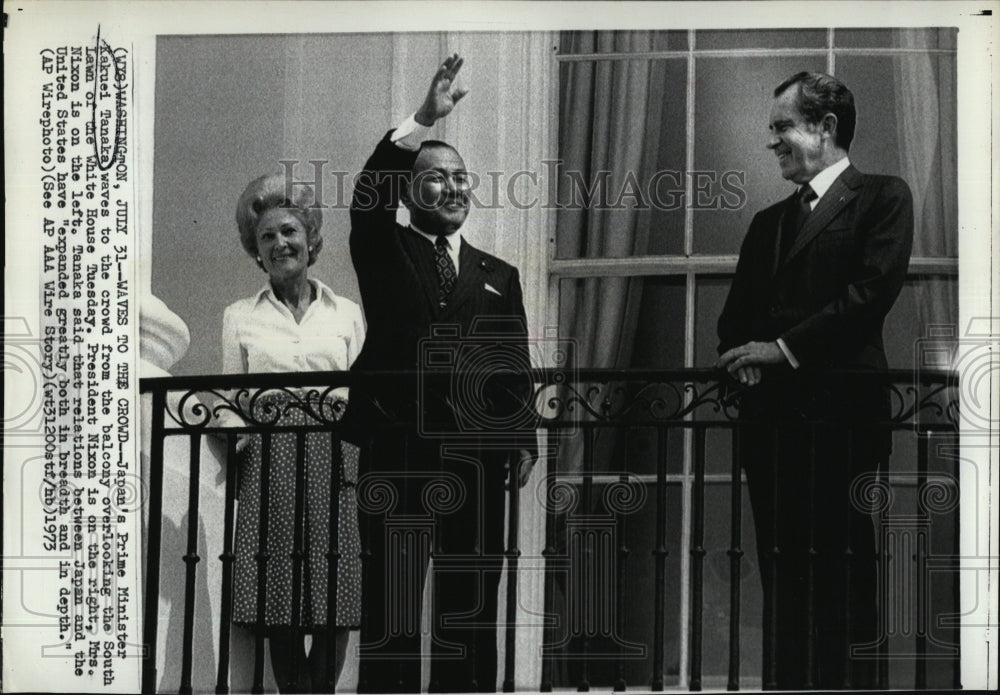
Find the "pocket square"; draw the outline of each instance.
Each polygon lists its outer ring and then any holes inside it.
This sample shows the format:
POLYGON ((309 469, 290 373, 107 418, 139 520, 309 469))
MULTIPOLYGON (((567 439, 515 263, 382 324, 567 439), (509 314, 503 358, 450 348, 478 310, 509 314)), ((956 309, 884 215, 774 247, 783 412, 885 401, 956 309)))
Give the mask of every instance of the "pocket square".
POLYGON ((494 294, 502 297, 502 294, 496 289, 488 283, 484 283, 484 288, 485 290, 494 294))

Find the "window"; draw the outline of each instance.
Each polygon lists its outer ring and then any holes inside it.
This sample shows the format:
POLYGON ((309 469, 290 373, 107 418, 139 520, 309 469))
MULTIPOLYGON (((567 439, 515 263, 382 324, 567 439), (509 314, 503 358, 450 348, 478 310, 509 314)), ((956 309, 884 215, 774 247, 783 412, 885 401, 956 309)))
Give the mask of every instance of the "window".
MULTIPOLYGON (((885 325, 886 348, 891 368, 913 368, 915 341, 936 327, 957 323, 956 31, 952 29, 817 29, 794 30, 708 31, 563 32, 559 49, 559 208, 550 262, 550 295, 559 297, 552 318, 575 345, 574 363, 582 367, 645 368, 711 367, 716 357, 716 321, 726 297, 742 240, 754 213, 792 193, 765 147, 772 89, 795 71, 814 70, 836 75, 854 91, 860 118, 849 157, 861 171, 899 175, 910 184, 915 204, 915 242, 908 280, 885 325)), ((667 578, 677 591, 667 599, 664 663, 665 686, 687 683, 691 512, 693 437, 680 432, 668 447, 669 509, 667 578)), ((709 638, 728 631, 728 517, 709 513, 706 519, 703 664, 706 687, 725 686, 728 640, 709 638)), ((742 686, 760 687, 760 593, 756 574, 749 503, 744 494, 742 686)), ((595 484, 609 483, 625 472, 652 487, 656 473, 645 458, 642 430, 605 448, 632 455, 598 457, 595 484)), ((729 443, 708 437, 706 508, 728 510, 729 443)), ((652 542, 652 526, 638 516, 628 524, 629 571, 640 588, 652 542)), ((631 592, 625 608, 626 640, 648 643, 649 593, 631 592)), ((648 683, 653 661, 648 653, 627 667, 628 684, 648 683)), ((891 466, 904 471, 916 457, 914 441, 900 438, 891 466)), ((909 687, 912 677, 904 663, 892 662, 891 687, 909 687)), ((573 661, 568 659, 553 677, 555 686, 575 685, 573 661)), ((594 684, 612 684, 614 674, 599 667, 588 675, 594 684)), ((954 473, 954 461, 931 461, 931 467, 954 473)), ((558 465, 569 474, 577 462, 563 455, 558 465)), ((954 533, 938 549, 956 553, 954 533)), ((913 488, 898 497, 901 505, 913 504, 913 488)))

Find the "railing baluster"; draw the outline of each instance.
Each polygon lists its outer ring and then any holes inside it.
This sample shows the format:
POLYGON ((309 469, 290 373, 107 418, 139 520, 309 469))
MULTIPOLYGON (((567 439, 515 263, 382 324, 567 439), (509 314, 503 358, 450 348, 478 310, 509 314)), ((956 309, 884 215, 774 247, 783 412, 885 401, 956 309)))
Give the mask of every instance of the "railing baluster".
POLYGON ((509 474, 510 492, 507 551, 507 570, 505 648, 505 656, 503 692, 515 692, 515 675, 516 623, 518 594, 517 590, 518 562, 520 555, 518 535, 519 531, 519 461, 512 461, 509 474))
MULTIPOLYGON (((886 634, 884 638, 880 637, 876 650, 877 658, 876 685, 877 689, 882 690, 888 689, 888 635, 893 634, 896 629, 894 624, 897 620, 896 616, 889 613, 890 608, 886 607, 882 612, 883 618, 886 622, 886 634)), ((892 565, 895 559, 892 555, 886 542, 886 533, 880 524, 876 557, 881 593, 891 603, 894 597, 890 597, 887 589, 891 586, 892 578, 895 569, 892 565)), ((883 474, 888 478, 888 473, 883 474)))
POLYGON ((700 691, 702 687, 702 643, 703 621, 703 562, 705 554, 704 543, 705 448, 706 429, 702 426, 696 425, 693 430, 694 440, 694 457, 693 461, 695 477, 692 495, 692 534, 690 554, 692 559, 691 572, 692 591, 691 632, 691 656, 690 691, 700 691))
POLYGON ((729 664, 727 689, 731 691, 739 690, 740 682, 740 639, 741 605, 741 561, 743 556, 742 543, 742 488, 741 465, 739 454, 740 441, 739 428, 734 427, 732 431, 731 480, 731 544, 728 553, 730 560, 730 607, 729 664))
MULTIPOLYGON (((815 605, 815 576, 817 552, 816 543, 816 519, 814 513, 808 513, 808 544, 806 560, 807 566, 806 609, 806 660, 804 688, 813 690, 816 670, 815 605)), ((809 510, 816 510, 815 490, 816 470, 816 452, 818 432, 817 426, 813 424, 807 428, 808 444, 807 470, 809 510)))
POLYGON ((778 614, 776 603, 778 590, 778 576, 780 548, 778 541, 780 504, 779 495, 779 480, 781 473, 778 463, 781 454, 779 450, 781 438, 779 428, 775 426, 771 432, 774 466, 772 474, 772 504, 773 512, 771 533, 772 537, 772 546, 769 551, 768 561, 770 573, 770 586, 765 588, 764 603, 764 689, 773 690, 777 688, 777 648, 778 614))
MULTIPOLYGON (((556 580, 553 566, 556 553, 556 537, 557 515, 555 509, 554 494, 547 490, 546 499, 546 511, 545 546, 542 552, 544 564, 544 619, 548 624, 543 627, 543 656, 539 692, 551 692, 553 688, 553 673, 555 660, 556 622, 553 618, 555 610, 555 598, 556 580)), ((556 484, 557 471, 549 478, 548 485, 556 484)), ((553 456, 551 465, 555 468, 559 457, 553 456)))
POLYGON ((226 437, 227 444, 224 525, 224 538, 223 553, 219 555, 222 566, 221 611, 218 672, 215 695, 227 695, 229 691, 230 644, 233 603, 233 565, 236 557, 233 551, 234 519, 238 464, 236 447, 238 435, 231 434, 226 437))
MULTIPOLYGON (((291 557, 292 562, 291 613, 291 625, 290 633, 293 640, 288 686, 291 692, 299 692, 299 678, 301 666, 302 645, 304 637, 301 611, 302 595, 303 529, 305 514, 305 468, 306 432, 300 430, 296 434, 295 481, 295 493, 293 515, 293 543, 291 557)), ((331 529, 331 534, 335 534, 335 529, 331 529)))
POLYGON ((328 575, 327 589, 326 644, 326 679, 323 692, 334 693, 336 686, 337 628, 339 561, 341 556, 339 539, 340 492, 346 482, 346 478, 340 440, 337 430, 330 433, 331 463, 330 497, 331 503, 329 526, 330 530, 328 549, 326 555, 328 575))
MULTIPOLYGON (((372 551, 371 547, 372 539, 373 514, 361 511, 361 501, 359 498, 359 532, 361 544, 361 563, 362 589, 373 586, 374 579, 370 576, 372 572, 372 551)), ((371 620, 369 607, 370 601, 361 600, 361 625, 359 645, 359 651, 365 648, 369 640, 373 639, 374 631, 371 626, 371 620)), ((361 475, 367 474, 371 466, 371 461, 367 457, 374 456, 375 444, 375 437, 373 433, 365 437, 365 442, 359 454, 362 459, 359 463, 359 484, 361 475)), ((357 692, 362 693, 370 692, 370 680, 367 663, 359 663, 357 692)))
MULTIPOLYGON (((926 561, 927 549, 925 543, 918 543, 916 550, 916 594, 917 598, 916 613, 916 638, 915 689, 922 690, 927 688, 927 633, 928 625, 926 609, 929 604, 928 598, 929 588, 926 581, 926 561)), ((917 499, 922 500, 927 483, 929 438, 933 435, 929 432, 917 435, 917 499)))
MULTIPOLYGON (((853 504, 849 503, 845 505, 845 534, 846 544, 844 552, 844 570, 845 574, 844 591, 844 633, 847 644, 845 644, 842 689, 851 689, 853 684, 853 660, 851 656, 851 650, 853 641, 851 633, 853 620, 852 609, 852 591, 853 569, 855 554, 851 543, 854 512, 853 504)), ((844 473, 848 480, 843 489, 850 490, 850 480, 853 469, 853 430, 849 427, 846 432, 846 465, 844 473)), ((885 606, 880 606, 878 610, 885 611, 885 606)))
POLYGON ((157 685, 157 639, 159 608, 159 586, 162 520, 163 474, 164 463, 163 456, 165 430, 164 425, 166 406, 166 386, 154 390, 152 394, 152 414, 149 471, 149 513, 147 546, 145 606, 143 627, 145 651, 143 657, 142 680, 142 692, 147 695, 155 693, 157 685))
POLYGON ((181 683, 179 691, 182 695, 190 695, 192 691, 192 661, 196 576, 196 568, 200 558, 198 554, 200 463, 200 452, 201 438, 198 433, 189 434, 190 445, 190 470, 188 482, 189 488, 187 549, 183 559, 185 563, 185 608, 183 632, 181 683))
MULTIPOLYGON (((615 530, 618 541, 616 575, 616 636, 618 640, 618 657, 616 661, 616 677, 614 685, 614 692, 626 691, 627 685, 624 671, 623 646, 620 640, 624 639, 625 631, 625 618, 626 568, 629 551, 626 540, 627 536, 627 519, 620 509, 616 509, 615 516, 615 530)), ((631 430, 626 429, 623 434, 625 438, 625 453, 619 481, 624 485, 628 484, 627 472, 629 468, 630 455, 630 436, 631 430)))
MULTIPOLYGON (((961 548, 960 541, 960 530, 961 508, 960 502, 955 505, 953 516, 953 536, 951 548, 951 552, 955 558, 955 564, 951 574, 952 592, 951 612, 956 615, 960 614, 961 609, 960 594, 961 583, 959 579, 960 569, 957 563, 961 548)), ((952 643, 956 645, 953 663, 952 688, 956 690, 962 690, 961 669, 961 639, 960 626, 956 624, 952 631, 952 643)), ((954 445, 958 445, 958 436, 956 432, 954 441, 954 445)), ((956 466, 956 482, 958 482, 958 470, 956 466)), ((961 495, 960 488, 955 494, 961 495)))
MULTIPOLYGON (((410 509, 410 467, 412 462, 410 455, 410 437, 404 434, 402 438, 402 465, 403 475, 401 496, 403 513, 412 513, 420 508, 410 509)), ((395 597, 386 617, 386 630, 390 630, 394 617, 392 611, 401 610, 405 614, 398 616, 398 624, 402 633, 408 637, 412 628, 419 632, 420 626, 419 612, 413 621, 412 610, 410 606, 401 605, 395 597)), ((411 540, 415 534, 411 534, 400 538, 399 552, 400 556, 397 560, 405 573, 419 574, 418 564, 408 558, 409 547, 413 547, 416 552, 420 552, 416 541, 411 540)), ((403 586, 409 587, 415 601, 422 602, 423 594, 420 590, 427 577, 411 576, 404 579, 403 586)), ((406 666, 403 659, 396 659, 395 663, 397 688, 402 692, 406 686, 406 666)), ((431 595, 431 615, 437 615, 437 583, 432 580, 431 595)), ((433 534, 431 559, 440 550, 441 534, 433 534)), ((440 692, 440 686, 437 680, 437 669, 433 669, 436 673, 429 685, 429 692, 440 692)), ((430 626, 432 641, 436 624, 432 619, 430 626)), ((385 544, 388 553, 391 544, 387 536, 385 544)), ((381 585, 388 587, 388 576, 381 585)), ((388 526, 388 514, 384 523, 388 526)), ((390 555, 389 563, 393 562, 390 555)))
POLYGON ((652 691, 662 691, 664 687, 663 674, 664 624, 665 563, 668 553, 666 546, 666 514, 667 496, 666 475, 668 456, 668 430, 666 426, 660 425, 657 430, 656 532, 656 544, 653 552, 655 568, 654 597, 654 636, 653 675, 651 687, 652 691))
MULTIPOLYGON (((595 427, 586 429, 584 436, 583 482, 582 491, 582 506, 583 514, 588 515, 592 513, 593 480, 594 466, 594 451, 598 429, 595 427)), ((588 657, 590 645, 590 637, 596 620, 594 607, 581 606, 583 619, 583 630, 581 666, 581 675, 577 690, 582 693, 590 690, 588 657)), ((582 551, 583 577, 592 577, 595 560, 593 543, 589 540, 583 543, 582 551)), ((572 596, 572 588, 568 593, 572 596)))
POLYGON ((257 588, 256 622, 252 694, 257 695, 264 692, 263 680, 264 676, 266 617, 265 605, 266 601, 267 565, 269 557, 267 542, 269 515, 269 493, 271 453, 271 434, 265 431, 261 433, 261 457, 259 514, 258 539, 258 551, 255 556, 257 567, 257 588))

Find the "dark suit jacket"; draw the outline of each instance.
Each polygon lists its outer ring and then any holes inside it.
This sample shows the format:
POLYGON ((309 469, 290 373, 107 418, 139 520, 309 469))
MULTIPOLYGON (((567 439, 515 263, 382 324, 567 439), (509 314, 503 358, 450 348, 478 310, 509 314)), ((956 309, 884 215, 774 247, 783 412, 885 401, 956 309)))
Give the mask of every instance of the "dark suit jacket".
MULTIPOLYGON (((831 370, 885 369, 887 364, 882 335, 884 320, 905 281, 913 235, 912 201, 907 185, 897 177, 864 175, 851 166, 838 177, 806 219, 784 261, 778 261, 782 219, 792 208, 795 196, 757 213, 743 242, 737 269, 718 327, 721 352, 751 341, 783 340, 800 363, 798 372, 786 364, 765 369, 761 382, 741 393, 739 459, 746 474, 755 523, 759 563, 764 589, 764 664, 772 664, 778 689, 801 689, 808 681, 826 689, 843 684, 847 645, 872 642, 877 633, 875 540, 870 516, 854 504, 854 482, 886 460, 891 447, 891 432, 871 425, 885 418, 889 409, 888 390, 875 379, 829 375, 831 370), (848 590, 844 583, 845 547, 853 552, 848 590), (809 623, 805 616, 814 619, 814 662, 807 650, 809 623), (844 634, 844 615, 849 616, 850 634, 844 634), (805 674, 810 663, 817 673, 805 674)), ((854 687, 873 686, 872 661, 853 663, 854 687)))
POLYGON ((398 147, 390 141, 391 130, 375 149, 359 177, 352 202, 350 248, 359 282, 367 326, 365 345, 352 368, 358 370, 422 370, 423 380, 389 383, 371 393, 382 408, 401 418, 413 417, 416 404, 424 407, 423 417, 439 421, 450 421, 465 434, 480 428, 511 443, 516 448, 535 449, 534 430, 524 425, 517 432, 505 431, 502 422, 519 420, 514 412, 523 406, 525 374, 519 389, 508 383, 493 383, 476 379, 454 387, 449 384, 450 367, 492 372, 530 366, 522 295, 517 268, 476 248, 463 239, 460 249, 457 283, 445 309, 438 306, 438 282, 433 245, 413 231, 395 223, 400 190, 417 154, 398 147), (474 402, 469 396, 483 396, 474 402))
MULTIPOLYGON (((756 214, 743 243, 734 279, 718 325, 720 353, 750 341, 771 341, 781 338, 800 363, 804 375, 830 369, 885 369, 887 364, 882 335, 884 319, 896 299, 905 279, 912 245, 913 227, 912 198, 907 184, 897 177, 863 174, 851 165, 837 178, 808 217, 783 262, 778 261, 781 221, 792 203, 792 197, 756 214)), ((815 410, 806 414, 827 415, 835 409, 860 418, 879 417, 889 407, 885 394, 841 384, 826 383, 821 393, 808 382, 798 389, 773 391, 787 365, 766 372, 760 384, 745 393, 740 411, 754 415, 773 410, 778 399, 795 402, 795 407, 815 410)))

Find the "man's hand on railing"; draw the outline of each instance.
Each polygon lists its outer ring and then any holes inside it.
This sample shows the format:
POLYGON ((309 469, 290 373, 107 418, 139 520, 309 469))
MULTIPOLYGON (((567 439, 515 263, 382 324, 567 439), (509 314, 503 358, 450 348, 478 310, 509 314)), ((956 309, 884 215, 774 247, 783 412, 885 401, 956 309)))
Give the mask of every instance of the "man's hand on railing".
POLYGON ((780 364, 788 360, 776 341, 766 342, 753 341, 729 350, 722 354, 715 366, 724 368, 735 378, 745 385, 752 386, 760 382, 761 378, 760 365, 767 365, 780 364))
POLYGON ((760 368, 755 366, 751 366, 747 367, 737 368, 735 376, 741 383, 749 386, 753 386, 760 382, 762 377, 760 368))

